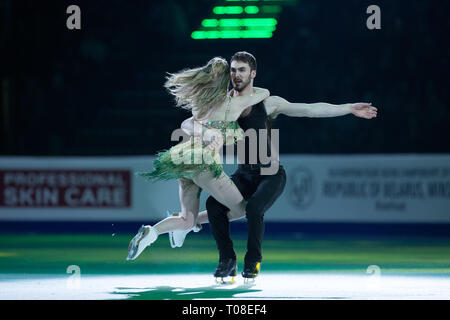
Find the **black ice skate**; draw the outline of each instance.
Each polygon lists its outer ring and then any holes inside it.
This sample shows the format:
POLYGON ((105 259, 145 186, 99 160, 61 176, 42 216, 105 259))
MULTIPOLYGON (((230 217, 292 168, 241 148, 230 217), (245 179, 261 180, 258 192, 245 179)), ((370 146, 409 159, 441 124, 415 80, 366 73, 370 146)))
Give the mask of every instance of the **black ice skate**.
POLYGON ((255 282, 255 278, 259 275, 261 264, 261 262, 257 261, 256 262, 246 263, 243 270, 242 275, 244 279, 244 283, 246 284, 250 284, 255 282))
POLYGON ((235 283, 235 277, 237 274, 237 264, 235 259, 232 258, 224 260, 220 260, 217 268, 214 273, 214 276, 216 280, 216 283, 226 284, 226 283, 230 284, 235 283), (231 280, 230 280, 226 278, 231 277, 231 280))

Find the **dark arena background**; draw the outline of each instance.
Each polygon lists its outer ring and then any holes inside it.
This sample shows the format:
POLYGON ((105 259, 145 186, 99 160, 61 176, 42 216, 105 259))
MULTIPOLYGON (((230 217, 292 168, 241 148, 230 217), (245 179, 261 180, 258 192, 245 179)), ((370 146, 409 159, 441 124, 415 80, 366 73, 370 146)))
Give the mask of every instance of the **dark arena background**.
MULTIPOLYGON (((134 0, 50 1, 0 0, 0 300, 111 300, 122 299, 165 300, 217 299, 222 300, 312 300, 333 299, 356 300, 448 300, 450 296, 450 183, 449 2, 420 0, 296 0, 274 1, 176 0, 154 1, 134 0), (177 180, 149 183, 134 174, 151 168, 156 153, 175 144, 169 137, 191 113, 175 106, 175 101, 163 87, 167 73, 203 65, 215 55, 229 60, 236 51, 248 51, 257 58, 258 68, 254 84, 291 102, 336 104, 370 102, 378 109, 378 117, 368 120, 349 115, 330 118, 319 118, 278 116, 273 125, 279 130, 280 161, 287 173, 287 184, 281 196, 266 213, 261 273, 253 284, 245 284, 241 276, 247 241, 247 219, 231 223, 231 232, 238 258, 238 275, 234 284, 218 285, 213 278, 219 255, 210 227, 206 223, 200 233, 189 233, 182 248, 172 248, 165 233, 134 261, 126 261, 128 244, 141 225, 153 224, 180 209, 177 180)), ((223 169, 231 175, 237 166, 229 163, 223 169)), ((200 206, 203 211, 208 194, 202 192, 200 206)))

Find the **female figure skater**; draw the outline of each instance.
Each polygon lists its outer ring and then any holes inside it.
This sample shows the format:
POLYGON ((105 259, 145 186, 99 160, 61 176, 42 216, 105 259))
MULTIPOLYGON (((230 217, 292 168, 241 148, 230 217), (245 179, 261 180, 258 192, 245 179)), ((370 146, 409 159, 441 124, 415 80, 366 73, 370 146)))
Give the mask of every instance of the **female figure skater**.
POLYGON ((230 138, 229 130, 239 130, 237 120, 245 109, 262 101, 270 95, 268 90, 255 87, 253 93, 247 96, 240 96, 232 97, 228 95, 228 86, 230 82, 229 64, 224 59, 217 57, 212 59, 203 67, 192 69, 187 69, 174 74, 170 74, 164 86, 176 99, 176 105, 192 111, 193 117, 185 121, 202 128, 201 132, 195 132, 190 141, 179 144, 166 151, 159 153, 154 163, 154 171, 146 173, 139 173, 140 176, 149 180, 167 180, 176 178, 179 182, 179 192, 181 211, 179 215, 173 215, 152 226, 144 224, 129 244, 127 260, 134 260, 141 254, 143 250, 157 239, 159 235, 176 230, 191 230, 197 223, 199 208, 200 193, 203 189, 221 203, 230 209, 229 217, 230 221, 245 216, 245 202, 242 195, 229 177, 223 172, 218 151, 222 143, 208 141, 205 131, 208 131, 211 137, 211 130, 216 130, 221 136, 213 135, 226 144, 233 143, 242 136, 242 132, 230 138))

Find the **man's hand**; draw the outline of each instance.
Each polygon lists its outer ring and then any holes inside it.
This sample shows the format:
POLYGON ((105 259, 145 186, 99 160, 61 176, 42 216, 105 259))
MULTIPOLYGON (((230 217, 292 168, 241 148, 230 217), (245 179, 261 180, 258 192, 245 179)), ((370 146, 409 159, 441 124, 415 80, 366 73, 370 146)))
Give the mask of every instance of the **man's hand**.
POLYGON ((206 129, 203 135, 203 141, 204 141, 206 145, 206 149, 210 150, 211 151, 215 150, 219 150, 222 146, 224 142, 223 140, 222 133, 217 129, 206 129))
POLYGON ((371 103, 356 103, 352 105, 351 110, 352 114, 356 115, 355 116, 367 119, 377 118, 377 108, 373 107, 371 103))

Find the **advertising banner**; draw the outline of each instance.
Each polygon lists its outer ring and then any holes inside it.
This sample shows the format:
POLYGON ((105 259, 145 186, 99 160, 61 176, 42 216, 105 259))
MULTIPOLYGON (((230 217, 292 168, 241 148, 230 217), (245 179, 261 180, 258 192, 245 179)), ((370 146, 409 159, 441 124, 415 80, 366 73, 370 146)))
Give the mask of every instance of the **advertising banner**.
MULTIPOLYGON (((450 223, 450 155, 280 155, 280 161, 287 173, 287 182, 284 192, 265 215, 265 221, 296 222, 327 222, 450 223)), ((0 157, 0 220, 99 221, 129 221, 154 222, 180 210, 180 206, 177 181, 148 182, 134 174, 143 171, 152 171, 153 156, 128 157, 0 157)), ((200 198, 200 210, 204 210, 208 194, 203 191, 200 198)), ((238 165, 225 164, 224 169, 230 176, 238 165)))

